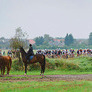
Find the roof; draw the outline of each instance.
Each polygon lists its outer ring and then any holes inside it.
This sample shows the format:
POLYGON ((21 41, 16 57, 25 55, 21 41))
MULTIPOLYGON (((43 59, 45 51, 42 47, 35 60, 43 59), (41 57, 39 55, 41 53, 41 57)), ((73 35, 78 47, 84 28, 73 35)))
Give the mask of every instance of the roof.
POLYGON ((54 41, 56 41, 61 42, 59 41, 64 41, 64 39, 54 39, 54 41))
POLYGON ((35 44, 35 41, 31 39, 29 41, 30 44, 35 44))

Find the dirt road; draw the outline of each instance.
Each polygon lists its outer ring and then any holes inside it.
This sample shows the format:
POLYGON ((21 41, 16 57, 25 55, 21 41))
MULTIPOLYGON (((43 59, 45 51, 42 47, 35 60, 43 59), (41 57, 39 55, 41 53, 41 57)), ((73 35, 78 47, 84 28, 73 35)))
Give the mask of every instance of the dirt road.
POLYGON ((0 76, 0 82, 2 82, 2 81, 10 81, 13 82, 13 81, 60 81, 60 80, 65 80, 65 81, 73 81, 73 80, 87 80, 87 81, 92 81, 92 74, 82 74, 82 75, 45 75, 43 78, 40 75, 8 75, 8 76, 7 75, 4 75, 4 76, 0 76), (6 76, 7 76, 7 77, 6 76))

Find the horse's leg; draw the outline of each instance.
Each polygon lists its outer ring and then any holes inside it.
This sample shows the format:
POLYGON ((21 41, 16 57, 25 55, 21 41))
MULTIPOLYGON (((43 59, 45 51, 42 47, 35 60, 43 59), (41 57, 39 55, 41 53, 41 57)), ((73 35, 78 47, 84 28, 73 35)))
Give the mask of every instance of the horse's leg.
POLYGON ((41 71, 40 75, 41 75, 43 70, 42 69, 42 63, 41 66, 41 71))
POLYGON ((44 75, 45 67, 45 65, 41 64, 41 71, 40 76, 41 74, 43 78, 44 75))
POLYGON ((42 68, 41 74, 42 72, 42 79, 44 77, 45 65, 42 65, 41 70, 42 68))
POLYGON ((27 73, 27 64, 25 64, 25 76, 27 73))
POLYGON ((9 75, 9 66, 7 66, 7 75, 9 75))
POLYGON ((45 61, 45 56, 44 56, 42 68, 43 72, 43 76, 44 75, 45 69, 46 59, 45 61))
POLYGON ((5 66, 3 66, 3 76, 5 72, 5 66))
POLYGON ((2 70, 3 70, 1 66, 1 76, 2 74, 2 70))
POLYGON ((42 72, 43 74, 41 75, 44 75, 44 65, 42 65, 42 72))

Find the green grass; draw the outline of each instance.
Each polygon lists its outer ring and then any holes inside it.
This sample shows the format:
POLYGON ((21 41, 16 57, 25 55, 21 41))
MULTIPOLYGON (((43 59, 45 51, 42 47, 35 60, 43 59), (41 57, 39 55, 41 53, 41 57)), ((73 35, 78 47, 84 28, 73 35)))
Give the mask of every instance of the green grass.
MULTIPOLYGON (((21 76, 23 77, 10 77, 6 76, 8 77, 0 77, 0 80, 5 79, 8 81, 4 81, 0 82, 0 92, 92 92, 92 81, 84 81, 86 80, 79 81, 75 80, 77 81, 40 81, 42 80, 38 81, 25 81, 27 80, 23 81, 17 81, 15 82, 9 79, 21 80, 19 79, 30 79, 28 80, 32 79, 32 77, 28 78, 30 77, 21 76), (8 79, 10 80, 7 80, 8 79)), ((54 66, 53 67, 56 69, 50 68, 48 70, 47 65, 44 75, 66 75, 64 74, 68 75, 73 74, 71 75, 84 74, 92 74, 92 58, 88 57, 77 57, 79 58, 69 59, 47 59, 50 64, 51 64, 50 67, 54 66), (72 69, 75 68, 72 66, 76 65, 78 65, 81 70, 75 69, 77 70, 72 69), (55 66, 55 63, 58 63, 59 67, 55 66)), ((11 68, 10 75, 24 75, 25 70, 21 71, 14 71, 16 70, 12 69, 11 68)), ((33 71, 29 71, 28 70, 27 75, 40 75, 40 69, 36 70, 32 69, 29 69, 33 71)), ((40 79, 42 77, 33 77, 36 78, 40 79)), ((14 68, 15 65, 13 65, 12 68, 14 68)), ((20 70, 20 66, 19 64, 19 68, 20 70)), ((30 68, 32 68, 31 66, 30 68)))
MULTIPOLYGON (((45 75, 57 75, 68 74, 72 74, 76 75, 77 74, 92 74, 92 72, 84 72, 86 71, 82 72, 74 70, 69 71, 67 70, 46 70, 44 74, 45 75)), ((24 75, 24 72, 26 71, 10 71, 10 75, 24 75)), ((40 75, 40 70, 37 70, 33 71, 29 71, 28 70, 27 75, 40 75)))
MULTIPOLYGON (((65 59, 60 58, 62 59, 56 58, 46 58, 46 71, 48 68, 48 70, 52 69, 53 70, 69 70, 67 71, 73 70, 83 72, 92 72, 92 58, 90 57, 77 57, 73 58, 65 59)), ((22 62, 18 62, 18 59, 14 59, 12 63, 11 71, 16 70, 20 71, 18 70, 24 70, 24 64, 22 62)), ((40 66, 39 63, 35 63, 37 64, 29 64, 27 68, 28 68, 29 72, 31 69, 31 71, 36 70, 40 70, 40 66)))
MULTIPOLYGON (((8 77, 0 77, 0 80, 4 79, 8 81, 4 81, 0 82, 0 92, 78 92, 76 91, 81 92, 92 92, 92 81, 76 81, 78 80, 74 81, 62 81, 64 80, 60 81, 42 81, 41 76, 39 77, 35 77, 33 78, 40 79, 40 81, 34 81, 36 80, 32 81, 32 78, 34 77, 25 77, 27 76, 18 77, 20 76, 16 77, 10 77, 6 76, 8 77), (22 79, 26 81, 18 81, 22 79), (15 80, 17 81, 12 81, 12 79, 15 80)), ((46 70, 45 73, 45 75, 56 75, 60 74, 58 75, 65 74, 92 74, 92 72, 82 72, 73 70, 69 71, 61 70, 46 70)), ((10 75, 24 75, 24 71, 10 71, 10 75)), ((38 71, 28 71, 27 75, 38 75, 40 74, 40 70, 38 71)))
POLYGON ((92 92, 92 82, 88 81, 57 81, 59 82, 55 81, 54 82, 50 81, 46 82, 47 81, 37 81, 39 82, 35 81, 30 81, 22 82, 24 81, 16 82, 12 82, 6 81, 8 82, 0 82, 0 92, 92 92))

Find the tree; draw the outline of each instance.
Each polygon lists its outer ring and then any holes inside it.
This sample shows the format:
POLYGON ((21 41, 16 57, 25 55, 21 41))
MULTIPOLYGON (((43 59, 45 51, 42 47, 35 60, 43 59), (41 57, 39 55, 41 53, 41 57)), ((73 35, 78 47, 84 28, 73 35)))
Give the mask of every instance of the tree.
POLYGON ((72 35, 73 34, 69 34, 68 38, 69 40, 69 45, 74 43, 74 39, 72 35))
POLYGON ((88 43, 90 45, 92 45, 92 31, 89 36, 88 43))
POLYGON ((68 34, 68 32, 65 38, 65 45, 67 45, 68 47, 69 43, 68 34))
POLYGON ((0 40, 0 48, 3 49, 8 49, 9 47, 9 39, 7 39, 3 37, 1 37, 0 40))
POLYGON ((22 46, 27 47, 27 35, 28 37, 27 33, 23 32, 22 31, 21 27, 20 27, 16 29, 16 32, 14 37, 10 39, 10 47, 16 50, 17 48, 18 50, 19 46, 22 46))
POLYGON ((65 38, 65 45, 69 46, 70 45, 74 43, 74 39, 72 35, 73 34, 69 34, 68 36, 68 32, 65 38))
POLYGON ((44 37, 44 41, 48 42, 53 40, 54 39, 47 34, 45 34, 44 37))
POLYGON ((54 41, 52 40, 54 39, 47 34, 45 34, 44 37, 44 43, 43 44, 48 46, 50 41, 54 41))
POLYGON ((34 43, 38 46, 43 44, 44 40, 45 39, 41 36, 37 37, 36 36, 35 41, 37 43, 34 43))
MULTIPOLYGON (((22 33, 22 29, 20 27, 16 29, 16 32, 14 37, 10 39, 10 47, 14 49, 16 51, 16 49, 20 48, 18 47, 20 46, 27 47, 27 33, 23 32, 22 33)), ((19 63, 21 61, 20 56, 20 52, 17 51, 17 52, 15 52, 16 57, 20 58, 19 59, 19 63)))

